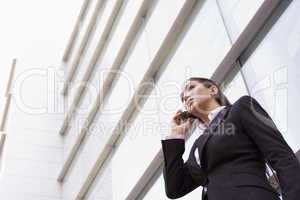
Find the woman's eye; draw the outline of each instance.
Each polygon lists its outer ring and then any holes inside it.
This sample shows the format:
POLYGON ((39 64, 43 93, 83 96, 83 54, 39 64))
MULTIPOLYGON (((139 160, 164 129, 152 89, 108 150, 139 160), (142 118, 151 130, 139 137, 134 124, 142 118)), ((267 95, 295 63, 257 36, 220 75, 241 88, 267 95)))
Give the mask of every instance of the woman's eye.
POLYGON ((192 86, 189 86, 188 90, 189 88, 189 90, 194 88, 193 84, 192 86))

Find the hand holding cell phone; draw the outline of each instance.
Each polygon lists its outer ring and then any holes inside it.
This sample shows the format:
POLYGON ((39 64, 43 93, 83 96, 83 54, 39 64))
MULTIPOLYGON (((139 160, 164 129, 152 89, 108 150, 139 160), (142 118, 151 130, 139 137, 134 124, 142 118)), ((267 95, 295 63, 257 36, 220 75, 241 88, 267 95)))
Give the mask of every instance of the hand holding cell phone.
POLYGON ((189 131, 192 127, 193 122, 195 118, 194 116, 186 111, 178 110, 173 117, 171 122, 172 126, 171 131, 171 135, 181 135, 185 136, 189 131))

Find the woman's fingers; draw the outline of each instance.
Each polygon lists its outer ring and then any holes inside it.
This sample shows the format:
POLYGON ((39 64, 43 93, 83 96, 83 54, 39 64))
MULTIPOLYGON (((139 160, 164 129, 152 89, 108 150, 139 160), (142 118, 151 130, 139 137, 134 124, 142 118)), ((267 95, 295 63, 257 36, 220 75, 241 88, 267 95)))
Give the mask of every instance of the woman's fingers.
POLYGON ((181 112, 179 109, 175 114, 173 118, 172 119, 172 123, 173 121, 176 125, 180 125, 181 117, 180 116, 181 112))
POLYGON ((190 129, 193 123, 193 119, 192 118, 188 118, 186 122, 184 123, 185 127, 189 129, 189 127, 190 129))

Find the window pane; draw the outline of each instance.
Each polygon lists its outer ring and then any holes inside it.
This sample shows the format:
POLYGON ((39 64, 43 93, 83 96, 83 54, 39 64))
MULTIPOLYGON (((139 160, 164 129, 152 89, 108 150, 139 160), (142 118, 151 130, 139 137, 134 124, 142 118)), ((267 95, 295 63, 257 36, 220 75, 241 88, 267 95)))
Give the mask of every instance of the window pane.
POLYGON ((300 110, 298 103, 300 96, 299 90, 300 86, 299 81, 300 67, 299 69, 300 61, 300 22, 297 11, 300 9, 300 1, 293 1, 286 10, 251 56, 246 62, 242 69, 245 75, 246 81, 252 96, 256 97, 263 105, 272 117, 287 141, 295 151, 300 148, 300 137, 298 133, 298 114, 300 110))
POLYGON ((233 42, 237 39, 240 34, 245 28, 249 22, 255 14, 261 5, 264 1, 265 0, 252 0, 248 1, 242 0, 217 0, 224 18, 225 22, 231 38, 233 42))
MULTIPOLYGON (((93 30, 90 35, 90 37, 86 45, 86 47, 81 56, 80 61, 78 64, 77 69, 70 87, 68 98, 71 104, 75 97, 78 92, 78 89, 83 79, 95 53, 100 40, 103 36, 103 33, 110 18, 112 12, 118 0, 111 0, 104 3, 104 4, 100 14, 98 16, 97 21, 93 30)), ((94 90, 94 94, 95 93, 99 92, 99 80, 101 71, 109 67, 105 61, 101 54, 98 58, 97 64, 94 67, 92 75, 90 76, 88 86, 86 90, 94 90)), ((86 109, 90 104, 90 102, 87 104, 84 102, 79 105, 80 109, 86 109)), ((105 53, 107 50, 107 48, 103 48, 102 52, 105 53)), ((86 93, 85 92, 81 98, 85 98, 86 93)), ((106 43, 110 43, 110 39, 107 39, 106 43)), ((113 29, 110 34, 112 35, 114 34, 113 29)), ((94 97, 97 95, 93 95, 93 99, 94 97)))
POLYGON ((244 95, 248 95, 248 94, 245 83, 242 76, 241 72, 238 72, 230 83, 228 83, 228 84, 224 90, 224 93, 230 102, 232 104, 242 96, 244 95))

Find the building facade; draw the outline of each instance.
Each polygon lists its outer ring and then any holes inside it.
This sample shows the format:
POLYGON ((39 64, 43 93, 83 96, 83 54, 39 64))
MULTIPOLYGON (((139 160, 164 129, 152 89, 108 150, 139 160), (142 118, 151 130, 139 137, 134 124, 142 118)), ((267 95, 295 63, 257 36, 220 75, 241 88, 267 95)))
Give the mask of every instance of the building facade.
MULTIPOLYGON (((297 127, 300 108, 297 104, 300 97, 298 78, 300 74, 300 20, 298 12, 300 8, 300 1, 284 0, 258 0, 252 1, 236 0, 83 0, 83 4, 72 30, 59 68, 33 69, 16 73, 8 84, 6 114, 2 120, 0 196, 8 200, 60 200, 85 199, 94 200, 111 199, 115 200, 128 199, 166 199, 162 174, 163 158, 161 148, 161 138, 169 133, 169 123, 172 116, 181 105, 179 95, 184 81, 191 76, 211 78, 220 83, 221 88, 232 103, 243 95, 250 95, 256 98, 270 115, 290 146, 296 153, 300 148, 300 137, 297 127)), ((201 199, 201 189, 197 189, 180 199, 201 199)), ((186 143, 186 150, 183 158, 187 159, 189 148, 197 135, 193 135, 186 143)))

